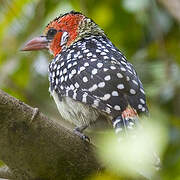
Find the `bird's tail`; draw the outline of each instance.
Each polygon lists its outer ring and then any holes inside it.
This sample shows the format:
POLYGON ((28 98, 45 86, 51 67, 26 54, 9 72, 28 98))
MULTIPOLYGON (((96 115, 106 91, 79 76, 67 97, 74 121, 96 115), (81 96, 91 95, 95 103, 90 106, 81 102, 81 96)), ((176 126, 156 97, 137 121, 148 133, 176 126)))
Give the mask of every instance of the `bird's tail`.
MULTIPOLYGON (((113 120, 113 126, 115 130, 115 132, 118 136, 119 143, 120 141, 121 143, 124 139, 124 136, 129 138, 133 140, 134 141, 138 140, 137 139, 136 135, 136 131, 138 128, 142 128, 142 127, 139 122, 139 117, 136 111, 131 107, 129 106, 123 111, 121 116, 119 116, 113 120)), ((154 150, 148 152, 152 153, 151 154, 151 158, 152 160, 151 165, 154 170, 159 170, 161 166, 160 159, 157 154, 152 151, 154 150)), ((151 179, 151 177, 144 172, 142 171, 138 171, 138 173, 139 173, 148 179, 151 179)), ((147 145, 150 146, 149 142, 147 142, 147 145)), ((140 160, 138 160, 140 164, 141 163, 140 160)), ((137 147, 140 148, 144 148, 142 147, 137 147)))
POLYGON ((137 128, 134 128, 138 125, 139 121, 138 115, 136 111, 137 110, 135 110, 129 106, 122 112, 121 116, 119 116, 113 120, 113 126, 115 130, 116 134, 128 135, 129 131, 131 131, 137 128))

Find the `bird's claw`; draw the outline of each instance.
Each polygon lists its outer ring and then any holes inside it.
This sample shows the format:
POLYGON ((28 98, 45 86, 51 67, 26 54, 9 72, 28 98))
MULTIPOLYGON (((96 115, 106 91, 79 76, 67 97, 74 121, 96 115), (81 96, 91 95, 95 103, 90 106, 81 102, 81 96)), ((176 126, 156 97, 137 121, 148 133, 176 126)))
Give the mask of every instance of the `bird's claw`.
POLYGON ((79 130, 78 128, 75 128, 74 131, 75 134, 77 135, 83 140, 87 142, 90 142, 90 138, 89 137, 85 135, 80 131, 79 130))

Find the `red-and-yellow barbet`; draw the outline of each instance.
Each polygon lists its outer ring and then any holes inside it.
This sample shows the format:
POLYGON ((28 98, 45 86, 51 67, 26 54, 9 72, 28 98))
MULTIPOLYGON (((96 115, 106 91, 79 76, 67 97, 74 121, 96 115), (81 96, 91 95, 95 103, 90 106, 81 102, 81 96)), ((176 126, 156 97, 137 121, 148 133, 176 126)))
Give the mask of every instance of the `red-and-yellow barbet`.
POLYGON ((60 113, 64 119, 72 123, 76 126, 76 133, 85 138, 82 132, 85 129, 98 121, 101 117, 114 128, 117 134, 130 131, 138 126, 139 120, 138 115, 148 113, 148 109, 146 103, 145 93, 141 82, 132 64, 128 62, 126 58, 113 44, 106 36, 103 30, 91 19, 78 12, 71 11, 71 12, 59 16, 49 23, 45 29, 44 35, 35 38, 28 42, 23 49, 25 51, 47 49, 54 55, 54 59, 49 63, 49 78, 50 86, 49 90, 54 99, 60 113))

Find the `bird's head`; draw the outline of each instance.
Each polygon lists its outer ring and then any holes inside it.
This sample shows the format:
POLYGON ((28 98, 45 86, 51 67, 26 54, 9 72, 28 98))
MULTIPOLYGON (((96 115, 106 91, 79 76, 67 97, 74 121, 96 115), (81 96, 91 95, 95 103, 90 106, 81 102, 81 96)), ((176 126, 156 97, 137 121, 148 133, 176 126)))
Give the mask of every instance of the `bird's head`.
POLYGON ((28 42, 22 50, 25 51, 29 51, 45 49, 49 49, 51 53, 55 56, 60 53, 64 47, 68 47, 74 43, 75 42, 85 37, 92 35, 104 35, 103 29, 102 31, 97 24, 82 14, 78 12, 70 11, 72 12, 67 13, 56 18, 47 25, 44 32, 44 35, 37 37, 34 38, 28 42))

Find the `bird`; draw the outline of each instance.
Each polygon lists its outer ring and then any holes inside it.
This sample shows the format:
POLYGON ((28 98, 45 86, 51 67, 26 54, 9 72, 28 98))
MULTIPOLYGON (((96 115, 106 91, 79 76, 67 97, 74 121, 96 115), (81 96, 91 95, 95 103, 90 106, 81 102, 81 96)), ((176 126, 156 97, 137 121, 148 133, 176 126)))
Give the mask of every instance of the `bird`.
POLYGON ((91 19, 79 12, 71 11, 57 17, 46 26, 43 36, 33 38, 21 49, 24 51, 29 51, 47 49, 53 54, 54 58, 49 64, 49 81, 50 85, 49 89, 50 93, 53 97, 59 111, 62 117, 76 126, 75 132, 83 138, 87 138, 83 133, 84 130, 97 122, 101 117, 114 128, 117 134, 122 133, 127 134, 129 130, 133 129, 139 124, 139 116, 143 114, 148 114, 148 108, 146 104, 146 98, 144 89, 136 71, 132 64, 128 62, 126 58, 122 53, 107 37, 102 29, 91 19))
POLYGON ((127 135, 139 125, 139 120, 140 116, 150 114, 146 102, 146 95, 141 81, 134 67, 123 54, 109 39, 101 28, 91 19, 79 12, 71 11, 57 17, 47 25, 42 36, 36 37, 29 41, 22 49, 24 51, 29 51, 47 49, 54 57, 49 64, 48 70, 49 72, 49 91, 53 98, 62 117, 66 120, 75 125, 74 132, 83 139, 87 139, 83 132, 85 129, 95 125, 102 120, 115 130, 116 134, 120 134, 127 135))

